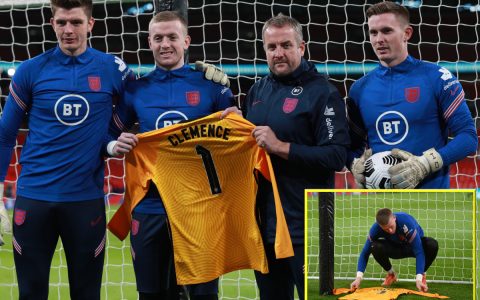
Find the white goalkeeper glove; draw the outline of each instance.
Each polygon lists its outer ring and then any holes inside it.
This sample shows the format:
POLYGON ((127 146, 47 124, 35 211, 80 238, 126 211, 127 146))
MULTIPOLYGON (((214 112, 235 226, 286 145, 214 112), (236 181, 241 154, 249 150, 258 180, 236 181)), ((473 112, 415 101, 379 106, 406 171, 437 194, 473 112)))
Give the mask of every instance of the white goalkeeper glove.
POLYGON ((352 174, 354 177, 357 188, 365 188, 366 184, 366 181, 364 173, 365 171, 365 161, 369 158, 370 158, 372 154, 372 150, 370 149, 366 149, 360 158, 355 158, 353 161, 350 169, 352 174))
POLYGON ((398 149, 392 149, 391 154, 395 157, 404 161, 391 167, 390 167, 388 171, 391 177, 391 183, 394 189, 413 189, 428 175, 439 170, 443 167, 443 160, 439 153, 433 148, 432 148, 424 152, 422 156, 416 156, 406 151, 398 149))
POLYGON ((4 244, 3 238, 3 234, 6 233, 11 233, 12 229, 11 228, 11 223, 6 209, 4 205, 3 199, 4 189, 4 183, 0 183, 0 228, 1 226, 0 235, 0 246, 4 244))
POLYGON ((195 69, 197 70, 205 73, 205 78, 214 82, 222 84, 224 86, 230 87, 230 82, 227 75, 219 68, 211 64, 206 63, 201 61, 196 61, 195 64, 195 69))

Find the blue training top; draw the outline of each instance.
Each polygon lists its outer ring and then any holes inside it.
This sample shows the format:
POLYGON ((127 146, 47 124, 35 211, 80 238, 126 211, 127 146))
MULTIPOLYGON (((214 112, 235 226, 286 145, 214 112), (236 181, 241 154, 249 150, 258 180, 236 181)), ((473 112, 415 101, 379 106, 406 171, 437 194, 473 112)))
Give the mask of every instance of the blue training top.
POLYGON ((89 48, 79 56, 68 56, 57 47, 22 63, 17 70, 10 85, 10 90, 0 123, 0 181, 4 181, 17 134, 25 115, 27 114, 29 131, 20 158, 22 169, 17 185, 17 195, 44 201, 63 202, 103 198, 104 168, 102 142, 107 131, 112 112, 112 98, 122 94, 124 82, 135 77, 123 61, 117 57, 89 48))
MULTIPOLYGON (((233 95, 230 89, 206 79, 203 72, 195 71, 188 64, 178 69, 169 71, 158 68, 141 78, 128 84, 124 96, 125 101, 116 107, 112 123, 109 130, 110 140, 116 139, 122 131, 126 131, 132 127, 137 120, 140 126, 139 131, 141 133, 161 128, 184 121, 199 118, 224 109, 233 105, 233 95)), ((165 214, 165 210, 156 186, 151 182, 149 190, 145 197, 136 207, 134 211, 149 214, 165 214)))
POLYGON ((367 142, 374 153, 390 150, 396 148, 408 151, 417 156, 433 147, 438 151, 444 161, 444 167, 426 178, 419 184, 418 188, 449 188, 449 165, 462 159, 476 150, 478 141, 473 120, 465 101, 465 94, 457 78, 446 69, 432 63, 422 61, 408 56, 405 61, 394 67, 389 68, 381 65, 355 82, 350 89, 348 103, 348 112, 352 146, 347 164, 349 167, 354 157, 360 157, 367 142), (455 138, 448 142, 449 134, 455 138))
POLYGON ((425 263, 425 256, 421 240, 424 235, 423 229, 422 229, 413 216, 403 212, 393 213, 396 218, 396 229, 395 233, 391 235, 384 231, 382 229, 379 224, 375 222, 372 226, 359 258, 358 263, 357 270, 361 272, 365 272, 366 267, 371 251, 371 246, 372 242, 378 240, 379 238, 383 238, 393 243, 399 247, 411 247, 416 259, 416 274, 420 274, 424 273, 425 263))

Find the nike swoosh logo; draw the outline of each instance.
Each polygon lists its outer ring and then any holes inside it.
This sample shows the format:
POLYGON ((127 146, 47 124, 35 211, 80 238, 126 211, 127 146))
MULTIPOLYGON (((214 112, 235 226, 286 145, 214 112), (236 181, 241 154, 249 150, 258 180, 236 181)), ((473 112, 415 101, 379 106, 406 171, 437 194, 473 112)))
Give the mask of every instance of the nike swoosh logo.
POLYGON ((262 100, 255 100, 254 102, 253 100, 252 106, 254 106, 262 102, 262 100))
POLYGON ((450 92, 452 96, 455 95, 456 92, 458 91, 459 87, 460 86, 456 86, 455 90, 454 91, 450 91, 450 92))
POLYGON ((97 225, 100 221, 102 218, 102 216, 100 216, 96 219, 91 221, 90 223, 91 227, 93 227, 97 225))

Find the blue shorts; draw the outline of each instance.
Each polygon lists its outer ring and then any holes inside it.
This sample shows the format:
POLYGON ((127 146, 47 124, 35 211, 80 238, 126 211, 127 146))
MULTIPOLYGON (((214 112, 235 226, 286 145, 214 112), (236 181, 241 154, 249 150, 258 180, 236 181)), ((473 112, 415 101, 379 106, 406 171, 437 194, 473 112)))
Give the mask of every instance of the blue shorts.
POLYGON ((18 196, 15 203, 13 221, 13 241, 14 257, 18 282, 20 299, 48 299, 49 277, 52 258, 59 238, 61 238, 67 262, 70 293, 70 299, 100 299, 100 293, 104 259, 106 235, 106 224, 104 199, 69 202, 51 202, 36 200, 18 196))

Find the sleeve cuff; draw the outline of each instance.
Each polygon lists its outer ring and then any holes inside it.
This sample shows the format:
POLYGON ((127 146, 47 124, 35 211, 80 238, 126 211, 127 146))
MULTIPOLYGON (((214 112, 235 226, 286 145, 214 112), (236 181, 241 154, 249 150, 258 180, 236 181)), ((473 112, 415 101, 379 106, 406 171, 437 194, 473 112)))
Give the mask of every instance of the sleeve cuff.
POLYGON ((117 143, 117 141, 115 140, 113 140, 109 142, 107 146, 107 152, 110 156, 114 156, 113 151, 114 148, 117 143))
POLYGON ((363 277, 364 273, 359 271, 357 271, 356 279, 357 278, 363 279, 363 277))

